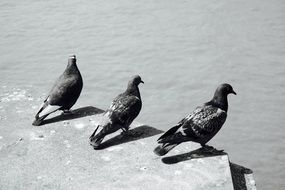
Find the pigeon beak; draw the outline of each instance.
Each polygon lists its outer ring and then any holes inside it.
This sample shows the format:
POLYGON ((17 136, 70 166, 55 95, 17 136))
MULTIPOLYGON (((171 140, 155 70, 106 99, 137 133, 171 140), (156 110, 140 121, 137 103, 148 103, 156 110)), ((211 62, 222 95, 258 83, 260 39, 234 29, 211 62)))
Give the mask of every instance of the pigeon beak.
POLYGON ((144 84, 144 81, 142 81, 140 82, 144 84))
POLYGON ((235 91, 233 89, 231 93, 235 95, 237 95, 235 91))

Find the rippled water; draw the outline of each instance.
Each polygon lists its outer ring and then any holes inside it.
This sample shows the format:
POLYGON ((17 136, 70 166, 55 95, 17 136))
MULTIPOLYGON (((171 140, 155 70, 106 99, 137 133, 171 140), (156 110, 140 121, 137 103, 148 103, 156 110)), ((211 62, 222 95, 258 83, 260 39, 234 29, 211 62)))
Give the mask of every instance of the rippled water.
POLYGON ((142 1, 121 0, 115 1, 106 0, 86 1, 73 0, 57 1, 0 1, 0 84, 24 88, 28 86, 38 89, 41 94, 47 93, 55 79, 60 75, 66 66, 68 54, 73 53, 77 55, 79 67, 84 78, 84 88, 78 103, 106 109, 114 97, 123 91, 130 76, 139 73, 146 84, 140 86, 143 102, 143 110, 136 120, 164 130, 169 128, 199 105, 211 98, 215 89, 219 83, 226 82, 231 83, 238 95, 229 97, 229 106, 228 118, 224 127, 210 143, 216 147, 225 149, 229 154, 232 161, 253 169, 258 189, 280 189, 285 187, 285 165, 285 135, 284 131, 285 95, 285 1, 279 0, 268 1, 246 0, 231 1, 221 0, 208 1, 202 0, 185 1, 181 0, 174 1, 164 0, 152 1, 148 0, 142 1))

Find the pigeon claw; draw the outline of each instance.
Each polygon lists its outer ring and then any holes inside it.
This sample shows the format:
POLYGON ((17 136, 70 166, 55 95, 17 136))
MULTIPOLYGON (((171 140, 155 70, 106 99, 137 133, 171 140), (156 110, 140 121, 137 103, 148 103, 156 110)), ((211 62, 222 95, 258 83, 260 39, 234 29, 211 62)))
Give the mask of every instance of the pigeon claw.
POLYGON ((94 148, 93 149, 97 150, 95 149, 99 149, 100 145, 100 143, 97 143, 93 141, 90 141, 90 145, 94 148))
POLYGON ((90 144, 96 151, 96 149, 100 149, 100 145, 103 140, 103 138, 99 139, 97 139, 91 138, 90 140, 90 144))
POLYGON ((42 124, 43 120, 43 118, 35 118, 35 119, 32 124, 32 125, 36 126, 40 126, 42 124))
POLYGON ((218 150, 215 148, 211 146, 205 145, 203 147, 202 145, 202 150, 208 153, 213 154, 218 154, 224 152, 224 150, 218 150))
POLYGON ((73 113, 69 110, 63 110, 62 115, 69 115, 73 113))

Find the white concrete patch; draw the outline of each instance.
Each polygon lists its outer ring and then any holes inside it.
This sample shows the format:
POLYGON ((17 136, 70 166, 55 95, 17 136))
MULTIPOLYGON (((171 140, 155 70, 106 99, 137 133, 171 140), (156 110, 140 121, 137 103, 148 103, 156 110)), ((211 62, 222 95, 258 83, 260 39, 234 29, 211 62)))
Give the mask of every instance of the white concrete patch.
POLYGON ((65 120, 65 121, 62 122, 64 126, 66 126, 70 124, 70 122, 65 120))
POLYGON ((110 161, 112 159, 108 156, 101 156, 101 159, 105 161, 110 161))
POLYGON ((142 171, 144 171, 148 169, 146 168, 148 167, 144 166, 139 169, 142 171))
POLYGON ((204 160, 200 158, 201 159, 197 159, 198 164, 199 163, 203 163, 204 161, 204 160))
POLYGON ((24 100, 29 100, 30 96, 28 95, 27 94, 26 90, 16 89, 17 90, 11 93, 5 93, 5 94, 1 99, 2 102, 19 101, 24 100))
POLYGON ((175 153, 180 153, 182 151, 175 149, 177 150, 174 150, 175 153))
POLYGON ((17 110, 16 113, 23 113, 25 111, 21 110, 17 110))
POLYGON ((71 162, 69 159, 66 163, 66 165, 69 165, 71 162))
POLYGON ((50 133, 50 134, 54 134, 56 131, 55 130, 51 130, 50 133))
POLYGON ((76 123, 74 126, 75 128, 80 130, 84 128, 85 126, 85 124, 83 123, 76 123))
POLYGON ((42 135, 37 135, 36 133, 32 132, 30 134, 30 140, 44 140, 44 136, 42 135))
POLYGON ((1 137, 0 135, 0 139, 3 139, 2 135, 1 137))
POLYGON ((193 164, 191 163, 185 164, 185 167, 183 168, 188 169, 193 167, 193 164))
POLYGON ((107 149, 107 150, 111 152, 112 151, 113 151, 117 152, 123 149, 123 147, 119 146, 113 146, 115 147, 111 147, 107 149))
POLYGON ((70 148, 72 146, 70 145, 68 140, 64 140, 64 143, 67 148, 70 148))
POLYGON ((92 126, 97 126, 99 124, 97 120, 94 120, 90 119, 89 121, 92 126))
POLYGON ((176 170, 175 170, 174 174, 177 175, 181 175, 182 173, 182 171, 176 170))

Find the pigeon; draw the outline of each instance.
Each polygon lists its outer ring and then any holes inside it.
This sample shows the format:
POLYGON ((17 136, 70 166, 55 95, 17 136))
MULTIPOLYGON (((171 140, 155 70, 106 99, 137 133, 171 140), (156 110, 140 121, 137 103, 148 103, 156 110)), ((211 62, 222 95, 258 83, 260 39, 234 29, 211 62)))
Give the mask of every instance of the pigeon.
POLYGON ((68 60, 68 64, 65 70, 55 83, 44 102, 41 106, 35 117, 35 119, 33 123, 33 125, 37 126, 41 124, 44 119, 50 114, 58 110, 62 110, 64 114, 65 113, 70 113, 70 109, 76 102, 81 92, 83 86, 83 82, 82 77, 78 68, 76 64, 76 57, 75 55, 71 55, 68 60))
POLYGON ((196 142, 201 144, 202 148, 210 151, 209 146, 205 144, 212 139, 217 133, 219 131, 226 120, 227 115, 228 105, 227 94, 236 94, 231 85, 225 83, 218 86, 211 101, 207 102, 202 106, 198 107, 190 114, 186 117, 181 120, 178 124, 171 128, 161 136, 158 140, 159 146, 154 149, 154 153, 160 156, 162 156, 166 154, 172 149, 178 145, 183 142, 190 141, 196 142))
POLYGON ((141 83, 145 83, 141 79, 141 77, 137 75, 131 77, 131 79, 128 84, 126 91, 116 97, 112 102, 109 108, 104 112, 103 117, 107 119, 99 124, 89 139, 90 141, 90 145, 92 145, 94 149, 98 149, 105 136, 117 131, 117 130, 121 129, 125 132, 128 132, 130 126, 133 121, 138 115, 142 107, 142 103, 140 93, 138 86, 141 83), (100 132, 96 133, 100 126, 101 128, 100 132))

